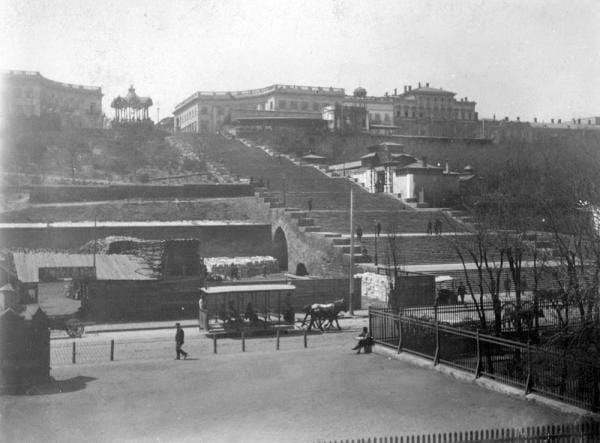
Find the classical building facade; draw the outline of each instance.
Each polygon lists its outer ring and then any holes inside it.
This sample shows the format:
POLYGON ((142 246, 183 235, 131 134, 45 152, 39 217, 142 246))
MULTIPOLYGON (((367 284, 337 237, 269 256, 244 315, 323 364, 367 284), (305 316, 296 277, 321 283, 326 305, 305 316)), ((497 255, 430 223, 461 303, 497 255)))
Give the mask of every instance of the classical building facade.
POLYGON ((270 125, 279 121, 287 121, 296 125, 303 120, 322 119, 325 126, 334 131, 364 130, 381 135, 400 134, 426 136, 461 137, 476 137, 477 121, 476 103, 465 98, 455 99, 456 93, 431 87, 427 83, 423 86, 419 83, 418 87, 405 86, 403 93, 386 94, 382 96, 367 96, 367 91, 361 87, 356 88, 352 95, 346 95, 343 88, 284 85, 273 85, 262 89, 228 92, 197 92, 176 106, 174 113, 174 126, 176 131, 193 132, 215 132, 225 124, 270 125))
POLYGON ((100 87, 69 84, 48 79, 44 77, 37 71, 19 71, 11 70, 2 72, 3 117, 8 119, 15 118, 38 118, 54 122, 61 128, 99 128, 103 127, 102 99, 103 95, 100 87))
POLYGON ((327 87, 284 85, 278 84, 259 89, 240 91, 216 92, 197 92, 192 95, 177 105, 174 111, 174 127, 176 131, 191 132, 214 132, 219 130, 223 125, 245 120, 257 125, 261 120, 272 123, 275 119, 299 122, 303 120, 322 120, 322 111, 325 107, 344 100, 344 89, 327 87))

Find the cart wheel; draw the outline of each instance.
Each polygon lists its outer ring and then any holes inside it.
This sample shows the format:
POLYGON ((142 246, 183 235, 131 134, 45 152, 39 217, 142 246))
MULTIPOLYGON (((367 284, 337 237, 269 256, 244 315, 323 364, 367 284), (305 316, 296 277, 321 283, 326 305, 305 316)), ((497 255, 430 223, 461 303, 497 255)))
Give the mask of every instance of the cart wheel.
POLYGON ((83 334, 84 330, 84 326, 79 320, 75 319, 72 319, 67 321, 66 326, 66 331, 69 336, 75 338, 81 338, 83 334))

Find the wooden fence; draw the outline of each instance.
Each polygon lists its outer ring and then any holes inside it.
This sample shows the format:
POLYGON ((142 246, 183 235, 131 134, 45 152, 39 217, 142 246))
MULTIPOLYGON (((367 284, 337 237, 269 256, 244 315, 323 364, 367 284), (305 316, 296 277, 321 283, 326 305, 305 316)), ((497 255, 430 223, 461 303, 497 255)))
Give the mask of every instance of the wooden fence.
POLYGON ((402 436, 393 436, 330 440, 319 439, 317 443, 475 443, 594 443, 600 442, 600 422, 585 422, 578 424, 549 425, 523 428, 510 428, 440 433, 402 436))

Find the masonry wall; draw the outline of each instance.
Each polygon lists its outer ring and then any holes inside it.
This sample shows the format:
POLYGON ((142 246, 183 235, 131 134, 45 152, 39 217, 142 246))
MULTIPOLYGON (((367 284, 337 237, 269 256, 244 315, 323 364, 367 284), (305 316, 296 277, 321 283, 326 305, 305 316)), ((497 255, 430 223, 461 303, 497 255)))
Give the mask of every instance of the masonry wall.
POLYGON ((124 236, 145 239, 160 240, 194 238, 199 240, 200 246, 199 253, 204 256, 237 256, 270 255, 272 251, 271 240, 271 227, 267 224, 255 225, 188 226, 132 226, 86 227, 0 227, 0 247, 11 248, 54 249, 76 249, 96 238, 101 238, 111 236, 124 236))
POLYGON ((177 186, 153 185, 120 185, 98 186, 35 186, 30 188, 30 202, 37 203, 73 202, 90 201, 119 200, 140 198, 147 199, 172 198, 209 198, 254 196, 253 186, 246 184, 190 184, 177 186))

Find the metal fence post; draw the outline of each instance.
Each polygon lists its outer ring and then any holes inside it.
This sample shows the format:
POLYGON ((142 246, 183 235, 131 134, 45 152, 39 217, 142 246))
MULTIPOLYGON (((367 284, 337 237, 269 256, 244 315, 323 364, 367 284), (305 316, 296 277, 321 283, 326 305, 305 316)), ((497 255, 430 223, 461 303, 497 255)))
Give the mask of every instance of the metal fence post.
POLYGON ((305 330, 304 333, 304 348, 307 348, 307 330, 305 330))
POLYGON ((476 332, 477 363, 475 370, 475 378, 478 378, 481 374, 481 356, 480 335, 479 337, 480 333, 479 327, 476 332))
POLYGON ((110 357, 110 361, 114 361, 114 339, 112 340, 111 341, 110 357))
POLYGON ((242 352, 245 352, 245 334, 242 330, 241 334, 242 348, 242 352))
POLYGON ((398 355, 402 350, 403 341, 402 326, 402 320, 400 315, 399 314, 395 314, 397 315, 397 321, 399 333, 399 339, 397 351, 398 355))
POLYGON ((76 344, 75 340, 72 344, 72 363, 75 364, 76 362, 76 344))
POLYGON ((527 345, 527 377, 525 385, 525 389, 524 393, 527 394, 531 392, 532 385, 531 356, 531 340, 528 340, 527 345))
POLYGON ((277 329, 276 336, 276 350, 279 350, 280 348, 280 331, 281 330, 277 329))
POLYGON ((436 344, 436 348, 434 358, 434 366, 438 364, 439 362, 440 343, 439 336, 439 327, 437 307, 437 302, 435 305, 434 303, 435 323, 436 344))
POLYGON ((215 333, 213 336, 213 353, 216 354, 217 354, 217 336, 215 333))

